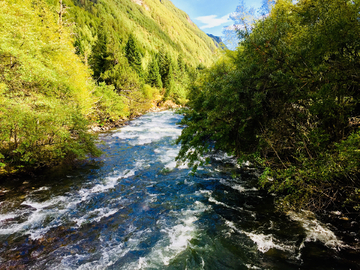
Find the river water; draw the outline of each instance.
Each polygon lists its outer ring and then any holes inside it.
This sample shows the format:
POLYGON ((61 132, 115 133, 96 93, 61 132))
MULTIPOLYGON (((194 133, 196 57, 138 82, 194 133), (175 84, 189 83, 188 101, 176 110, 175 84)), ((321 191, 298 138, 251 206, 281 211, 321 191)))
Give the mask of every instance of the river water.
POLYGON ((174 160, 180 148, 173 143, 182 131, 176 124, 182 117, 168 111, 148 114, 130 122, 126 127, 102 134, 100 138, 104 143, 99 146, 106 152, 102 157, 76 169, 49 172, 34 179, 15 179, 10 183, 3 183, 0 192, 0 269, 189 269, 360 269, 360 252, 358 248, 359 225, 341 213, 333 213, 331 219, 336 221, 334 225, 318 219, 314 214, 307 212, 281 214, 274 211, 273 197, 256 188, 257 171, 250 168, 241 169, 232 158, 220 153, 211 156, 212 163, 199 169, 195 175, 185 166, 177 166, 174 160))

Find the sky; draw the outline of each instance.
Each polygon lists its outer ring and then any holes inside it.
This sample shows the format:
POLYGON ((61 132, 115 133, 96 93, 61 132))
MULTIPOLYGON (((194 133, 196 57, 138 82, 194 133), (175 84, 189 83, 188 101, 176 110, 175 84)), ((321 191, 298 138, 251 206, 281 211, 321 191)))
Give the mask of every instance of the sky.
MULTIPOLYGON (((240 0, 222 0, 224 1, 216 0, 170 0, 174 5, 188 14, 193 22, 202 30, 206 33, 212 34, 216 36, 222 36, 223 27, 227 26, 232 25, 232 21, 229 19, 229 15, 236 10, 236 7, 240 4, 240 0)), ((247 7, 253 7, 257 9, 261 7, 262 0, 244 0, 247 7)))

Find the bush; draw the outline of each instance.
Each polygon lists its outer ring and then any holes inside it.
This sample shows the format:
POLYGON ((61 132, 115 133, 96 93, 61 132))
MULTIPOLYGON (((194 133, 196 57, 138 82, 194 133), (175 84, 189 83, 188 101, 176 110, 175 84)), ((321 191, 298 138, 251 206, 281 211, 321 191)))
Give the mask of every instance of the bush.
POLYGON ((95 103, 95 109, 93 113, 93 117, 97 120, 101 122, 118 120, 118 119, 128 117, 128 109, 126 105, 124 100, 125 98, 120 96, 115 90, 114 86, 110 85, 107 85, 103 82, 96 86, 93 94, 97 99, 95 103))
POLYGON ((159 90, 156 88, 149 86, 151 85, 145 84, 142 89, 143 91, 144 96, 145 98, 150 100, 157 99, 159 98, 160 94, 159 90))
POLYGON ((67 103, 40 95, 30 97, 20 98, 12 98, 2 97, 0 104, 0 124, 2 128, 0 130, 0 154, 2 158, 1 162, 8 172, 30 167, 35 168, 57 164, 65 160, 72 160, 76 158, 85 158, 87 154, 96 155, 101 154, 94 144, 94 137, 87 133, 87 122, 83 116, 79 113, 78 106, 73 103, 67 103))

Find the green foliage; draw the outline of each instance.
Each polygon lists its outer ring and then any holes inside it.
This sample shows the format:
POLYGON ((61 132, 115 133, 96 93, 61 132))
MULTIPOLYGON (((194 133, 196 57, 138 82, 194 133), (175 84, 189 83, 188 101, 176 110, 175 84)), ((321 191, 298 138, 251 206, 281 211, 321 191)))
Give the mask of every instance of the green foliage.
POLYGON ((173 63, 170 55, 167 53, 160 50, 159 55, 159 71, 163 85, 166 90, 164 97, 167 98, 171 95, 174 90, 174 80, 173 63))
POLYGON ((93 113, 95 119, 101 122, 115 121, 119 119, 124 118, 128 115, 126 108, 124 97, 120 96, 115 90, 114 86, 110 85, 110 87, 103 82, 95 87, 94 95, 97 99, 96 103, 96 108, 93 113))
POLYGON ((159 90, 156 88, 154 88, 149 85, 145 84, 143 87, 143 94, 146 99, 150 100, 154 100, 158 99, 158 98, 160 95, 159 90))
POLYGON ((72 160, 75 158, 84 158, 89 154, 98 155, 99 153, 94 144, 92 135, 87 133, 87 122, 81 114, 76 104, 66 103, 56 99, 45 97, 41 95, 32 95, 32 97, 10 97, 2 96, 0 107, 0 123, 2 127, 0 134, 0 151, 3 158, 2 165, 6 165, 5 169, 10 172, 13 170, 30 167, 34 168, 56 164, 65 160, 72 160))
POLYGON ((100 32, 94 45, 93 49, 93 53, 90 58, 90 62, 93 72, 94 78, 97 80, 102 78, 103 73, 112 67, 111 55, 108 50, 108 44, 109 42, 107 33, 105 29, 101 27, 100 32))
POLYGON ((116 88, 119 93, 123 91, 127 92, 129 91, 138 91, 141 87, 142 83, 141 79, 138 74, 129 64, 125 57, 121 57, 116 65, 113 66, 102 73, 100 78, 110 85, 111 84, 116 88))
POLYGON ((174 91, 173 89, 171 96, 170 95, 171 99, 175 101, 175 103, 182 105, 186 105, 188 101, 187 96, 188 98, 189 89, 186 87, 185 87, 180 84, 176 84, 174 87, 174 91))
POLYGON ((283 208, 296 208, 305 207, 318 210, 337 204, 346 203, 356 207, 359 202, 359 170, 358 147, 359 83, 357 71, 359 67, 360 44, 356 36, 360 29, 358 17, 360 10, 360 2, 340 0, 330 1, 317 0, 311 1, 299 1, 295 4, 286 0, 278 0, 274 6, 269 16, 257 21, 254 27, 240 33, 242 41, 234 54, 228 53, 224 60, 204 72, 193 86, 189 99, 190 108, 182 123, 187 126, 178 141, 183 143, 178 160, 190 160, 190 165, 195 165, 204 153, 216 149, 221 149, 241 160, 250 160, 268 168, 260 181, 262 185, 277 194, 283 208))
MULTIPOLYGON (((88 66, 88 62, 91 57, 96 46, 95 45, 99 46, 100 45, 95 43, 101 39, 103 43, 102 46, 104 46, 104 36, 101 37, 102 32, 99 33, 99 36, 96 35, 96 31, 97 19, 92 18, 90 14, 77 7, 72 7, 71 10, 74 19, 77 23, 75 29, 76 33, 76 37, 74 45, 76 49, 76 53, 83 56, 83 60, 86 66, 88 66)), ((97 48, 99 52, 102 53, 101 48, 97 48)))

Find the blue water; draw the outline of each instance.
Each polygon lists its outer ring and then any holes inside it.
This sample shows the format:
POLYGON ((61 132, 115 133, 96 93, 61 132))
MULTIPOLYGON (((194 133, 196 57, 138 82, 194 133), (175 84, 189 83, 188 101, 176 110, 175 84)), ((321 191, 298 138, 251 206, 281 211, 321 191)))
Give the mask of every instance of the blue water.
POLYGON ((211 156, 212 163, 199 169, 194 176, 184 164, 177 166, 175 159, 180 147, 173 143, 182 131, 176 124, 182 117, 168 111, 145 115, 129 123, 126 127, 102 134, 99 143, 105 154, 100 158, 75 169, 51 171, 34 179, 15 179, 10 183, 2 183, 0 190, 0 269, 192 269, 360 269, 358 242, 359 225, 348 220, 343 213, 334 213, 332 219, 337 221, 336 226, 319 220, 313 213, 304 211, 297 213, 290 212, 285 214, 275 212, 273 203, 274 197, 256 188, 258 171, 250 167, 239 166, 233 159, 220 152, 211 156))

